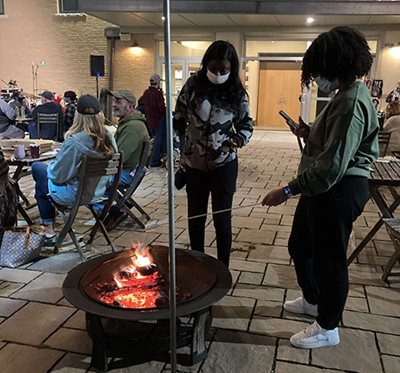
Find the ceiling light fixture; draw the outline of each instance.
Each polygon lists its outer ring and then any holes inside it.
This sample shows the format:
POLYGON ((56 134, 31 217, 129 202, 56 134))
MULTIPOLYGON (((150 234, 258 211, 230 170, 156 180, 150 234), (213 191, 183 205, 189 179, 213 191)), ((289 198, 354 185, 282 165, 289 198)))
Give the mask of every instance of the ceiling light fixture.
POLYGON ((306 19, 306 23, 309 24, 313 23, 315 20, 313 17, 309 17, 306 19))

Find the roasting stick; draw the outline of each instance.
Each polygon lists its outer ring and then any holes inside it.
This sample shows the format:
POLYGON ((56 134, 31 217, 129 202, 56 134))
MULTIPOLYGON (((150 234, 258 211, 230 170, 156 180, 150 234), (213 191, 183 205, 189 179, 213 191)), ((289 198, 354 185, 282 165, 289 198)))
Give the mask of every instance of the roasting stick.
MULTIPOLYGON (((213 212, 206 212, 208 213, 192 216, 187 218, 187 220, 190 220, 203 217, 206 217, 210 215, 214 215, 239 209, 244 208, 253 207, 257 207, 255 206, 261 207, 261 206, 260 202, 259 202, 247 205, 236 206, 231 208, 220 210, 213 212)), ((161 219, 163 220, 159 220, 151 221, 145 225, 145 231, 149 230, 154 229, 160 226, 168 223, 168 219, 161 219)))

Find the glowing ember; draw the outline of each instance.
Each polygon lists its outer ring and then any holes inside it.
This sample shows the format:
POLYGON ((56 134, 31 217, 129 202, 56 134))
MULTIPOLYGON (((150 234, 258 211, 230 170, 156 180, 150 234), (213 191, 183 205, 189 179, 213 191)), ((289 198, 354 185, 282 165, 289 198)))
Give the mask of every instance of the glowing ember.
MULTIPOLYGON (((113 274, 113 280, 110 282, 96 283, 95 287, 98 294, 99 300, 103 303, 123 308, 134 308, 138 309, 145 308, 155 308, 168 305, 168 287, 158 269, 148 248, 139 244, 132 246, 136 249, 126 266, 120 267, 118 271, 113 274)), ((177 294, 182 300, 191 298, 191 293, 185 294, 177 288, 177 294)))

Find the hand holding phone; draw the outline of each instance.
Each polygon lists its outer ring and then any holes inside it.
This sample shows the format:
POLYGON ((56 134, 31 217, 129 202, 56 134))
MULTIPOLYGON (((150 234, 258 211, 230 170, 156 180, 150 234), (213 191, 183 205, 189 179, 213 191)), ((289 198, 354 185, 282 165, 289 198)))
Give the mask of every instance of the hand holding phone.
POLYGON ((285 120, 287 124, 295 130, 299 130, 300 126, 287 114, 285 112, 281 110, 279 113, 285 120))

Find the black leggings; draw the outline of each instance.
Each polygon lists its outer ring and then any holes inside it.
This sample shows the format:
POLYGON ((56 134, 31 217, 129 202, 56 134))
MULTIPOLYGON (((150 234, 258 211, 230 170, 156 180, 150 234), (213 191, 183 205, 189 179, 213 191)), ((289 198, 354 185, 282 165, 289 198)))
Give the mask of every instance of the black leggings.
MULTIPOLYGON (((236 185, 238 170, 238 161, 236 159, 223 166, 207 172, 187 167, 187 182, 186 186, 188 205, 188 217, 207 213, 208 199, 211 191, 212 212, 231 208, 236 185)), ((217 249, 218 259, 228 267, 232 242, 231 210, 226 212, 213 215, 213 221, 216 233, 217 249)), ((204 252, 205 226, 207 217, 200 217, 202 218, 189 219, 188 224, 191 249, 204 252)))
POLYGON ((347 297, 349 285, 346 259, 347 255, 347 247, 352 228, 352 224, 361 213, 369 197, 368 178, 347 176, 340 181, 325 193, 311 197, 301 196, 295 214, 288 246, 290 254, 294 262, 298 283, 302 290, 304 297, 309 303, 318 305, 318 314, 317 321, 322 328, 333 329, 337 327, 341 318, 347 297))

